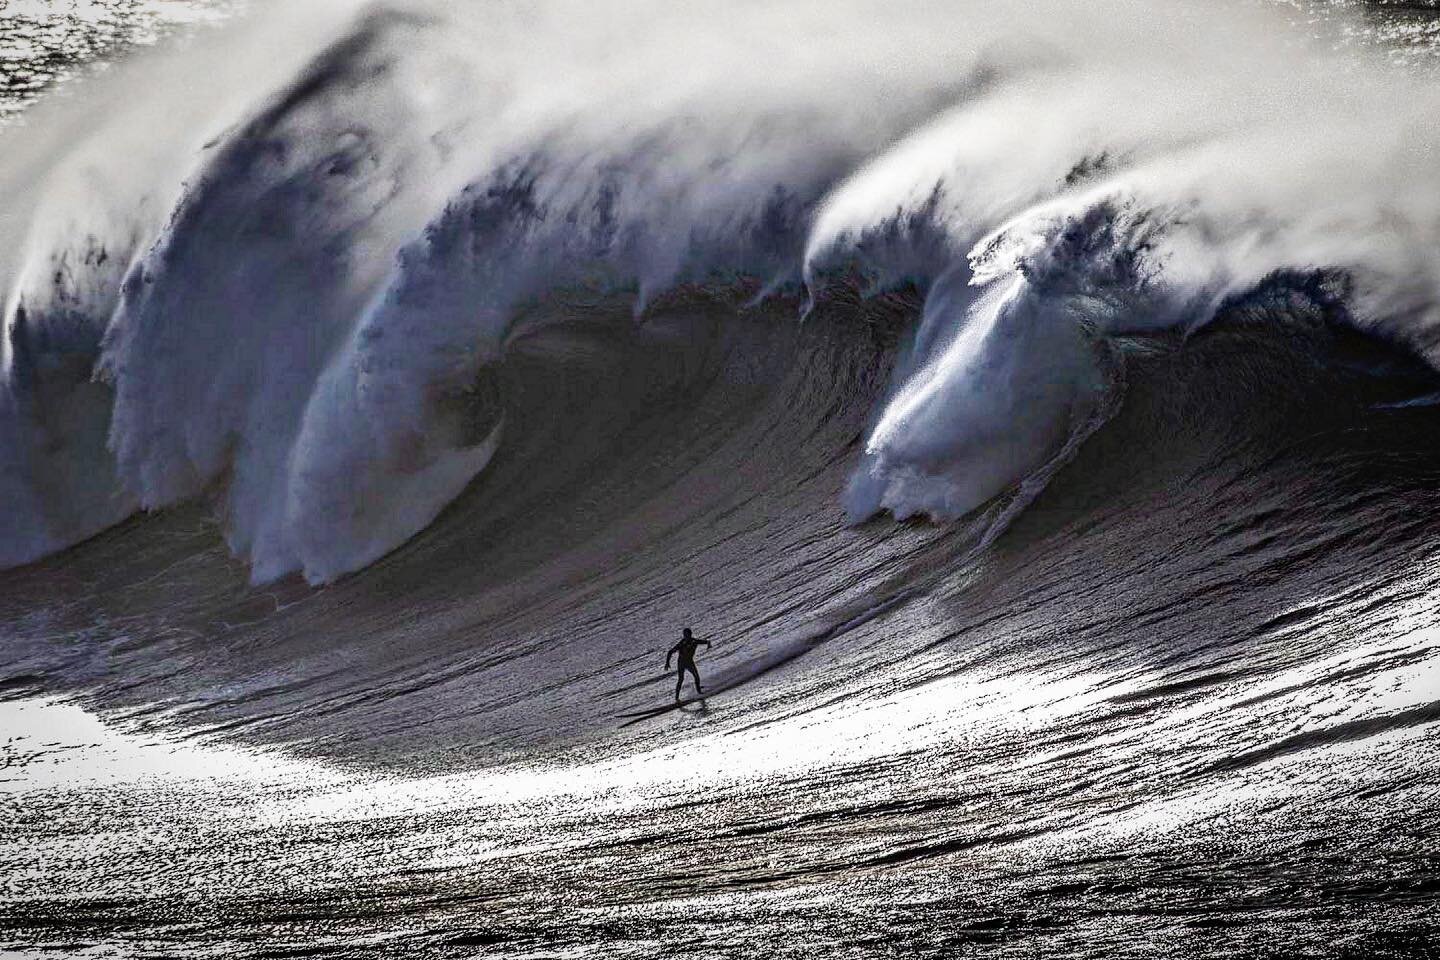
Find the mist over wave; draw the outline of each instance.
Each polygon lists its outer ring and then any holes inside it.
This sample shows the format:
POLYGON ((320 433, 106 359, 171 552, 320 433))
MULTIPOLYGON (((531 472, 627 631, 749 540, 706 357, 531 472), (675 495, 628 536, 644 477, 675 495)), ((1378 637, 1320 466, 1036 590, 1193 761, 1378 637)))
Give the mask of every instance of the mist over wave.
POLYGON ((1297 3, 946 3, 307 3, 255 5, 248 16, 111 65, 98 61, 0 134, 0 729, 0 950, 239 956, 560 955, 794 958, 849 954, 1027 957, 1428 957, 1440 931, 1440 373, 1435 336, 1435 73, 1391 46, 1409 25, 1440 37, 1440 19, 1414 10, 1315 20, 1297 3), (679 693, 665 653, 683 626, 712 643, 679 693))
POLYGON ((55 105, 8 135, 3 214, 17 229, 0 253, 6 285, 0 364, 0 564, 25 564, 88 537, 133 513, 209 497, 256 583, 297 571, 320 583, 367 565, 426 527, 513 438, 504 384, 514 342, 554 304, 630 296, 637 325, 656 301, 689 289, 738 290, 757 300, 801 293, 812 310, 859 281, 870 294, 911 287, 924 297, 918 325, 871 427, 842 508, 855 521, 878 512, 956 518, 1044 473, 1114 411, 1124 374, 1115 338, 1162 330, 1195 331, 1238 301, 1280 284, 1303 326, 1318 282, 1343 321, 1434 360, 1440 202, 1434 84, 1363 53, 1327 54, 1268 6, 1086 2, 1023 10, 1005 3, 845 2, 818 18, 808 5, 675 3, 490 5, 324 4, 252 18, 226 31, 224 59, 202 43, 130 64, 76 105, 55 105))

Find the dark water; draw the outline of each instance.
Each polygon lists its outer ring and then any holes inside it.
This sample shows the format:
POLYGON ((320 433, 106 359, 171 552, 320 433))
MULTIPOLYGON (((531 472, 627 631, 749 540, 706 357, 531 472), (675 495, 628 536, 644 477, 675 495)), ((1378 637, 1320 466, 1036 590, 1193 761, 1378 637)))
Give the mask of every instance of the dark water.
POLYGON ((21 727, 31 758, 8 785, 4 924, 10 944, 117 943, 122 951, 278 955, 301 947, 350 955, 580 955, 785 956, 819 952, 948 955, 971 947, 1000 955, 1422 956, 1435 935, 1439 638, 1433 565, 1440 423, 1432 406, 1384 407, 1436 387, 1433 376, 1375 343, 1321 327, 1303 343, 1243 311, 1189 342, 1131 342, 1124 406, 978 563, 965 563, 966 528, 879 522, 848 529, 829 510, 907 308, 776 325, 704 302, 664 309, 643 330, 537 333, 505 394, 519 416, 576 421, 576 432, 512 451, 428 533, 372 569, 317 592, 296 583, 249 589, 200 511, 137 520, 6 582, 10 690, 79 695, 134 732, 155 724, 285 745, 308 761, 231 756, 228 748, 109 746, 121 771, 146 750, 168 749, 161 773, 82 783, 35 792, 45 733, 21 727), (660 657, 678 609, 719 641, 702 666, 712 686, 744 681, 702 703, 626 727, 624 714, 666 700, 660 657), (544 486, 525 481, 536 461, 551 463, 544 486), (606 430, 634 430, 646 442, 618 445, 606 430))
POLYGON ((1197 330, 1117 334, 1106 342, 1114 375, 1107 418, 1046 477, 950 524, 877 517, 851 526, 839 507, 867 434, 920 323, 920 290, 863 298, 846 283, 828 288, 801 325, 801 300, 783 293, 755 306, 756 283, 684 286, 635 313, 633 297, 564 293, 530 303, 492 374, 445 415, 478 439, 504 414, 505 436, 488 468, 423 532, 366 569, 316 588, 294 575, 257 587, 226 541, 217 494, 133 518, 75 547, 0 577, 0 950, 59 956, 570 956, 1431 957, 1440 934, 1440 404, 1440 378, 1399 345, 1360 332, 1319 274, 1277 275, 1197 330), (699 664, 713 695, 672 711, 663 653, 687 623, 716 642, 699 664))

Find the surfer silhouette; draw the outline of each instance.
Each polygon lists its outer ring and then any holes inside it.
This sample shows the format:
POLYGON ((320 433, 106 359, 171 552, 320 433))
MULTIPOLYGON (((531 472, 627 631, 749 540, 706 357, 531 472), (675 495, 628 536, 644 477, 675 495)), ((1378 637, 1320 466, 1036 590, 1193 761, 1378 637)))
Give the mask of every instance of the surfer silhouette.
POLYGON ((704 645, 708 649, 711 645, 710 641, 694 639, 690 628, 684 628, 681 640, 667 652, 666 670, 669 671, 672 658, 678 653, 677 680, 675 694, 675 700, 679 701, 686 671, 692 675, 697 693, 703 693, 700 678, 694 657, 699 646, 704 645))

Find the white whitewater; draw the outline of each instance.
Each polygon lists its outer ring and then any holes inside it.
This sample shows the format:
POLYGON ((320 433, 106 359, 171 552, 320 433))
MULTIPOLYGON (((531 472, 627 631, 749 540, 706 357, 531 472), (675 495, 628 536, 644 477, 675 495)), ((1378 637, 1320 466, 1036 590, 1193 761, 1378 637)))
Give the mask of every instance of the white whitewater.
POLYGON ((134 512, 214 496, 232 549, 262 582, 296 571, 319 583, 367 565, 423 528, 486 466, 505 434, 497 418, 474 430, 472 403, 506 359, 506 339, 524 305, 566 288, 635 290, 637 309, 676 285, 753 279, 773 289, 803 283, 818 298, 836 273, 864 273, 877 289, 913 281, 929 292, 915 348, 872 432, 843 510, 958 517, 1043 467, 1102 403, 1106 336, 1117 331, 1193 326, 1276 270, 1333 271, 1355 322, 1431 356, 1440 276, 1440 192, 1434 82, 1363 54, 1318 50, 1275 9, 1246 4, 1075 2, 1024 10, 1006 2, 846 2, 817 17, 811 4, 669 2, 525 5, 307 4, 304 12, 267 7, 212 39, 131 63, 4 137, 4 329, 0 357, 0 565, 24 564, 84 539, 134 512))

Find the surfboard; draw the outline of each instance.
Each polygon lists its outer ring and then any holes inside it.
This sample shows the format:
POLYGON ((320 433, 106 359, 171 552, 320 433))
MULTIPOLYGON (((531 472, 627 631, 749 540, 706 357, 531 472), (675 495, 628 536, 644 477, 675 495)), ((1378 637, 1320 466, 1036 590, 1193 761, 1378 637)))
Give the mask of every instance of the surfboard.
POLYGON ((702 694, 684 697, 679 700, 652 707, 617 714, 615 718, 626 720, 620 727, 624 727, 674 711, 681 710, 687 706, 703 702, 711 697, 735 688, 759 675, 762 671, 742 674, 726 673, 713 677, 702 694))
POLYGON ((657 707, 618 714, 616 719, 623 719, 627 721, 619 725, 623 728, 657 717, 672 711, 678 711, 691 704, 704 702, 708 694, 701 694, 657 707))
MULTIPOLYGON (((892 596, 873 604, 849 612, 839 621, 800 638, 784 648, 767 651, 765 656, 744 666, 743 670, 732 669, 712 677, 705 693, 658 706, 616 714, 616 718, 626 721, 619 726, 623 728, 679 710, 756 679, 811 651, 822 644, 903 604, 918 594, 917 588, 908 588, 892 596)), ((625 689, 633 689, 646 685, 638 682, 625 689)))

